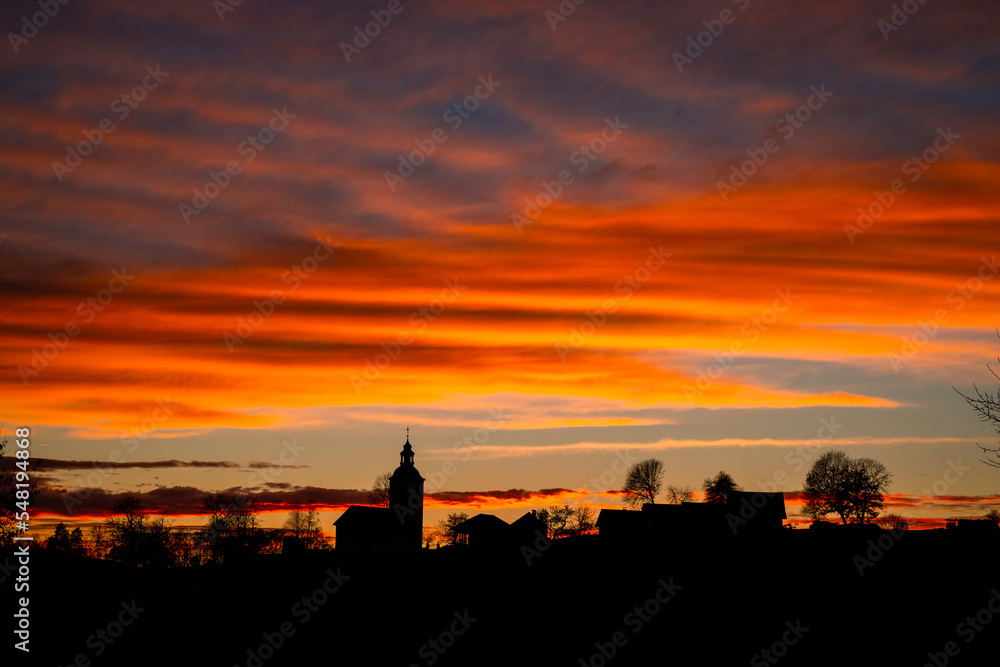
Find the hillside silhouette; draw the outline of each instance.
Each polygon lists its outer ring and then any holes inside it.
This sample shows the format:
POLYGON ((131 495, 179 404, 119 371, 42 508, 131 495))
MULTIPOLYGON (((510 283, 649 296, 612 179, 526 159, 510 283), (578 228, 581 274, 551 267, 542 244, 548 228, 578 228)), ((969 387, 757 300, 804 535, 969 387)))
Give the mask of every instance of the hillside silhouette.
POLYGON ((1000 575, 990 560, 999 545, 995 535, 968 539, 944 530, 898 533, 834 526, 827 530, 784 530, 775 538, 680 543, 669 538, 630 548, 590 535, 554 541, 528 558, 520 547, 481 549, 460 546, 380 557, 308 551, 297 556, 262 556, 228 567, 132 569, 110 562, 34 553, 32 659, 48 665, 70 665, 82 653, 94 664, 297 665, 321 662, 384 665, 566 665, 601 664, 601 646, 609 654, 617 632, 619 643, 607 664, 667 664, 694 661, 710 665, 772 664, 760 653, 800 631, 795 643, 779 649, 782 665, 865 664, 923 664, 952 641, 961 651, 946 664, 987 664, 1000 646, 1000 622, 987 625, 967 643, 955 626, 984 608, 1000 586, 1000 575), (133 602, 141 611, 111 644, 93 637, 133 602), (280 644, 262 661, 260 646, 280 644), (283 624, 293 633, 273 642, 283 624))

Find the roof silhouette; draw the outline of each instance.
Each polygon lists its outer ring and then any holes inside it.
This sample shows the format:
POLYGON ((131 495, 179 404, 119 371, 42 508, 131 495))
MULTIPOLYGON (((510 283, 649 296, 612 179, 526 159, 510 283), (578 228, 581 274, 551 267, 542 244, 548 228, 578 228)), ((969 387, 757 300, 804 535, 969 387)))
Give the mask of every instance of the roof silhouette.
POLYGON ((486 534, 491 533, 504 534, 511 526, 501 519, 493 515, 481 513, 455 526, 455 532, 467 534, 486 534))

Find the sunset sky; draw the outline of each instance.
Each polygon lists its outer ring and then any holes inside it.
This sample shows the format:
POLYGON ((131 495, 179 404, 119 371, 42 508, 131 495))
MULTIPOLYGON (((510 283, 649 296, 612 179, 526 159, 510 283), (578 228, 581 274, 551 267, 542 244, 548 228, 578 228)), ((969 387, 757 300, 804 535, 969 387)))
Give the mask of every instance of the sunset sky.
POLYGON ((260 491, 276 527, 289 503, 311 501, 321 507, 326 530, 347 504, 361 502, 376 475, 394 470, 409 425, 418 468, 427 480, 427 526, 451 511, 490 512, 510 521, 533 507, 565 503, 615 507, 628 462, 654 456, 664 462, 665 483, 693 487, 724 469, 748 490, 783 490, 793 517, 809 462, 827 448, 877 458, 894 474, 886 509, 919 519, 980 515, 1000 502, 1000 471, 984 466, 977 443, 996 447, 997 436, 952 389, 994 388, 1000 317, 1000 9, 996 2, 799 3, 753 0, 613 2, 536 0, 475 3, 446 0, 128 3, 80 2, 6 2, 0 10, 6 42, 0 50, 0 397, 4 429, 32 428, 32 455, 44 459, 35 525, 92 520, 127 492, 186 526, 205 491, 260 491))

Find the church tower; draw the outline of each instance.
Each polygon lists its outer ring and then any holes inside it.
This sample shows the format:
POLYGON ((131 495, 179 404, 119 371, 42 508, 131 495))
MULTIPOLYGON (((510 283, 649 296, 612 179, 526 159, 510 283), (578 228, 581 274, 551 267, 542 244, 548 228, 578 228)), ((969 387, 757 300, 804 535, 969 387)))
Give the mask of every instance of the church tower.
POLYGON ((408 549, 419 550, 422 544, 423 518, 423 479, 415 467, 413 450, 409 442, 407 428, 407 439, 400 454, 400 464, 390 477, 389 488, 390 509, 395 517, 400 523, 404 542, 408 549))

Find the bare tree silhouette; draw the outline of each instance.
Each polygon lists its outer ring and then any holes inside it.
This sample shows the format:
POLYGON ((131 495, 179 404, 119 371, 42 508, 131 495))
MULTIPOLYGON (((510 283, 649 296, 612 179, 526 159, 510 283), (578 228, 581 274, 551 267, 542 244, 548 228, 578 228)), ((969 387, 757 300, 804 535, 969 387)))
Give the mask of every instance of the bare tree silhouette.
POLYGON ((198 536, 198 541, 202 549, 207 549, 211 555, 211 559, 217 562, 224 561, 227 557, 240 556, 256 552, 263 536, 259 526, 257 516, 260 510, 259 503, 256 497, 251 495, 240 495, 234 496, 218 493, 209 493, 201 501, 201 512, 208 516, 208 523, 198 536))
POLYGON ((390 497, 389 493, 390 479, 390 474, 380 474, 375 479, 371 489, 368 494, 368 503, 374 506, 388 508, 390 507, 390 497))
POLYGON ((668 504, 679 504, 683 502, 692 500, 694 497, 694 491, 689 487, 683 487, 671 485, 666 488, 666 500, 668 504))
POLYGON ((131 566, 157 566, 164 567, 176 564, 175 537, 170 527, 162 517, 151 517, 136 495, 128 495, 115 502, 112 508, 113 516, 105 521, 108 534, 109 549, 108 554, 109 558, 131 566))
POLYGON ((89 534, 90 541, 89 555, 95 558, 103 559, 107 557, 110 546, 108 540, 108 533, 104 524, 97 524, 90 527, 89 534))
POLYGON ((637 508, 647 503, 654 503, 656 497, 659 493, 662 485, 663 465, 661 461, 650 458, 635 463, 628 470, 623 491, 625 492, 624 501, 630 507, 637 508))
POLYGON ((304 548, 313 549, 323 546, 326 542, 318 512, 309 503, 295 507, 291 512, 283 527, 289 537, 299 540, 304 548))
MULTIPOLYGON (((1000 433, 1000 389, 995 393, 981 391, 974 383, 973 386, 974 396, 965 394, 953 387, 978 414, 981 421, 992 424, 997 432, 1000 433)), ((987 457, 981 460, 988 465, 1000 468, 1000 447, 990 448, 978 445, 987 457)), ((1000 382, 1000 376, 991 366, 987 365, 988 371, 1000 382)), ((997 330, 998 337, 1000 337, 1000 330, 997 330)))
POLYGON ((891 475, 880 462, 868 458, 852 459, 841 451, 828 451, 819 457, 807 474, 802 494, 805 514, 817 520, 833 512, 840 516, 845 525, 850 519, 857 523, 866 523, 875 518, 883 506, 884 498, 883 493, 887 489, 891 475))
POLYGON ((586 503, 582 503, 574 512, 573 532, 576 534, 581 534, 591 530, 595 527, 596 517, 595 509, 589 507, 586 503))
POLYGON ((438 527, 447 540, 449 544, 456 544, 459 540, 459 535, 455 529, 458 525, 465 521, 470 517, 465 513, 449 513, 447 518, 438 523, 438 527))
POLYGON ((872 522, 885 530, 889 530, 897 532, 908 530, 909 522, 898 514, 886 514, 879 517, 872 522))
POLYGON ((546 509, 543 521, 545 521, 551 532, 554 538, 565 534, 571 531, 570 524, 576 513, 575 509, 567 505, 560 506, 556 505, 546 509))

